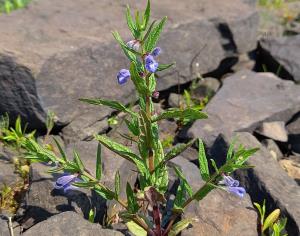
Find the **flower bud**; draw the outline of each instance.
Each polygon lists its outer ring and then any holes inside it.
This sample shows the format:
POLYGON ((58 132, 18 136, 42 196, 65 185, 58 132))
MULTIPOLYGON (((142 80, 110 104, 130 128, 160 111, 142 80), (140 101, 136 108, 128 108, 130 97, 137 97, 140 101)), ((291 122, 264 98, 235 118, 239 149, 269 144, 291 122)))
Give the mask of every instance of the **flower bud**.
POLYGON ((158 99, 159 97, 159 92, 158 91, 154 91, 152 95, 153 98, 158 99))
POLYGON ((139 51, 140 47, 140 42, 137 40, 132 40, 128 42, 127 43, 126 45, 130 48, 136 51, 139 51))

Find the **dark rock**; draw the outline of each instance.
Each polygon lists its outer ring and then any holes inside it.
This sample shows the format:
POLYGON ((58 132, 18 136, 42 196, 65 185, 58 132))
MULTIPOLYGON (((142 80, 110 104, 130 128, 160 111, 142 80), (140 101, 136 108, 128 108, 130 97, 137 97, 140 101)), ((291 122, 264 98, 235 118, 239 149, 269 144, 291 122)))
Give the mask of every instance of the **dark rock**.
MULTIPOLYGON (((184 216, 185 217, 194 219, 192 228, 183 231, 182 235, 186 236, 199 235, 209 236, 216 235, 257 235, 256 226, 257 217, 256 213, 252 208, 250 198, 247 194, 245 198, 241 199, 219 190, 213 190, 204 199, 199 202, 192 202, 190 206, 188 206, 184 216)), ((199 170, 197 166, 188 161, 180 155, 172 160, 171 161, 172 164, 178 166, 184 174, 187 180, 191 185, 194 191, 198 190, 204 183, 204 182, 201 178, 199 170)))
POLYGON ((300 154, 300 134, 293 134, 289 135, 289 143, 291 146, 291 151, 295 153, 300 154))
POLYGON ((185 103, 184 101, 184 97, 180 94, 171 93, 169 96, 168 101, 169 106, 174 107, 179 107, 185 103))
POLYGON ((278 161, 279 160, 283 157, 283 155, 281 151, 275 141, 271 139, 266 139, 262 141, 262 143, 270 153, 273 158, 278 161))
POLYGON ((258 132, 259 134, 277 141, 286 142, 288 141, 288 136, 287 131, 285 127, 285 122, 279 121, 275 121, 271 122, 263 122, 256 130, 257 134, 258 132))
POLYGON ((276 38, 267 38, 263 39, 260 43, 262 49, 261 56, 261 64, 265 64, 269 71, 277 71, 280 65, 282 67, 281 72, 279 75, 280 77, 288 79, 293 79, 298 82, 300 81, 300 69, 299 56, 300 38, 300 34, 295 36, 276 38))
POLYGON ((77 236, 84 235, 91 236, 95 235, 106 236, 122 236, 123 234, 119 232, 107 229, 103 229, 100 224, 93 224, 88 221, 84 219, 79 215, 73 212, 66 212, 53 216, 47 220, 39 223, 28 230, 22 235, 27 236, 44 235, 45 232, 49 232, 53 235, 61 236, 66 235, 72 235, 77 236))
POLYGON ((15 124, 14 123, 18 116, 22 117, 23 125, 27 122, 29 123, 28 126, 32 129, 43 129, 46 115, 44 110, 41 104, 37 93, 35 81, 31 71, 23 65, 16 63, 14 58, 0 54, 0 102, 0 115, 4 115, 6 112, 9 115, 11 124, 15 124))
MULTIPOLYGON (((262 146, 254 136, 249 133, 238 133, 237 136, 238 140, 238 144, 243 144, 245 147, 250 148, 258 147, 259 149, 247 162, 248 165, 256 166, 252 169, 236 171, 236 174, 240 181, 241 185, 245 186, 247 191, 251 197, 252 201, 255 202, 262 203, 265 198, 266 201, 267 211, 270 212, 277 208, 280 208, 282 217, 287 217, 287 226, 286 228, 289 235, 299 235, 300 220, 300 201, 299 203, 300 190, 297 184, 281 167, 278 162, 274 159, 266 148, 262 146)), ((229 145, 230 136, 228 137, 223 136, 223 145, 221 141, 219 146, 223 146, 223 149, 215 149, 213 153, 217 153, 214 157, 220 162, 225 162, 226 152, 229 145)))
POLYGON ((220 190, 214 190, 198 203, 193 203, 187 208, 187 212, 185 213, 185 217, 194 219, 195 221, 192 227, 182 232, 182 236, 195 236, 193 235, 214 236, 224 235, 228 236, 239 235, 252 236, 257 235, 257 215, 251 203, 249 195, 247 195, 242 199, 220 190))
POLYGON ((217 79, 208 77, 201 80, 196 84, 194 89, 192 89, 191 93, 193 97, 200 98, 204 98, 207 96, 210 98, 217 92, 221 85, 220 81, 217 79))
POLYGON ((222 87, 203 110, 208 114, 209 118, 205 120, 197 120, 188 131, 188 137, 201 137, 210 147, 219 134, 231 135, 235 131, 247 130, 252 132, 263 122, 280 121, 287 122, 295 114, 300 110, 300 87, 295 85, 290 81, 284 81, 269 73, 256 73, 249 71, 242 71, 225 79, 222 87))

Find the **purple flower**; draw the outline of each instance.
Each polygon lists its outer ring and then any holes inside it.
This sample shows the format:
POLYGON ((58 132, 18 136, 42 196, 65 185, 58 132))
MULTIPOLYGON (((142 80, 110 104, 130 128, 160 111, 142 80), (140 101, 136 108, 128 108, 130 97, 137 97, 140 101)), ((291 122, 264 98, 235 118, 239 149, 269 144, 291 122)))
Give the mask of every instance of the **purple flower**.
POLYGON ((222 180, 218 183, 226 186, 225 189, 231 193, 232 193, 242 198, 246 192, 244 188, 243 187, 239 187, 239 181, 236 180, 229 176, 226 176, 224 175, 222 180))
POLYGON ((242 198, 246 192, 244 188, 242 187, 229 187, 231 186, 227 187, 227 190, 231 193, 236 195, 242 198))
POLYGON ((161 48, 159 47, 158 47, 154 48, 154 49, 151 54, 151 55, 155 57, 159 55, 161 52, 161 48))
POLYGON ((130 73, 129 70, 125 69, 121 69, 118 73, 117 75, 118 83, 121 85, 125 84, 130 77, 130 73))
POLYGON ((126 45, 130 48, 136 51, 138 51, 140 47, 140 42, 137 40, 132 40, 126 43, 126 45))
POLYGON ((223 178, 223 180, 218 183, 228 186, 234 187, 238 187, 239 185, 239 181, 232 178, 233 177, 227 176, 224 175, 223 178))
POLYGON ((147 55, 149 56, 146 56, 145 60, 145 64, 146 70, 152 73, 153 73, 157 70, 158 66, 158 63, 157 63, 152 55, 147 55))
POLYGON ((57 179, 56 184, 55 182, 54 188, 59 190, 62 189, 63 189, 65 193, 70 190, 74 190, 79 188, 77 187, 72 185, 72 183, 76 182, 80 181, 79 180, 76 175, 72 174, 74 175, 65 175, 57 179))

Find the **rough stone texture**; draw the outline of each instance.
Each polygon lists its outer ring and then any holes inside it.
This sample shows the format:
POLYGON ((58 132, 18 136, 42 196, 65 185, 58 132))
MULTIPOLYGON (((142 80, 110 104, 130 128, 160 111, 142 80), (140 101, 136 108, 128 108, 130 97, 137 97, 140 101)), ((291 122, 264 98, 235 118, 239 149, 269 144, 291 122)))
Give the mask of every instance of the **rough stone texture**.
MULTIPOLYGON (((78 102, 79 97, 98 97, 111 98, 127 103, 131 101, 134 95, 131 82, 122 87, 117 85, 115 76, 120 68, 128 68, 128 63, 111 36, 111 31, 117 29, 126 40, 130 39, 123 16, 126 2, 134 8, 144 8, 144 2, 135 0, 127 1, 102 1, 90 0, 87 4, 85 0, 74 1, 46 0, 33 2, 24 10, 0 16, 0 33, 1 37, 0 50, 2 57, 11 56, 18 65, 22 65, 31 71, 28 76, 36 78, 37 86, 37 92, 40 98, 34 96, 36 92, 34 86, 31 98, 37 113, 33 113, 33 117, 24 116, 24 121, 38 120, 36 126, 39 127, 39 117, 45 116, 41 107, 46 110, 51 109, 57 114, 61 123, 71 123, 69 134, 76 133, 82 140, 92 132, 103 130, 102 124, 96 124, 104 119, 111 111, 103 107, 96 109, 78 102), (92 131, 82 135, 87 128, 91 127, 92 131)), ((158 89, 161 90, 177 84, 189 81, 198 74, 203 74, 214 71, 227 69, 230 64, 224 62, 229 61, 239 53, 247 52, 255 48, 258 19, 255 8, 248 5, 240 0, 223 1, 217 4, 209 0, 194 1, 196 0, 180 1, 167 0, 163 2, 156 0, 152 0, 154 19, 169 15, 169 19, 166 29, 159 44, 164 50, 159 62, 171 62, 176 60, 176 67, 167 73, 162 73, 158 80, 158 89)), ((31 88, 25 87, 21 89, 26 94, 31 88)), ((14 114, 18 114, 20 110, 13 110, 14 114)), ((31 114, 30 111, 25 110, 25 114, 31 114)), ((21 97, 15 99, 21 102, 21 97)), ((1 98, 0 107, 3 107, 1 98)), ((3 87, 0 82, 1 92, 3 87)))
MULTIPOLYGON (((189 236, 198 235, 209 236, 226 235, 230 236, 247 235, 252 236, 257 235, 256 226, 257 217, 256 213, 253 209, 249 196, 247 195, 243 199, 233 196, 228 193, 218 190, 214 190, 199 203, 193 202, 187 209, 184 216, 195 220, 193 223, 193 227, 182 232, 182 236, 189 236)), ((198 167, 181 156, 181 155, 171 160, 171 163, 181 168, 187 180, 191 185, 195 192, 204 182, 202 181, 198 167)))
MULTIPOLYGON (((3 219, 0 216, 0 236, 10 236, 10 234, 7 220, 3 219)), ((13 231, 14 235, 21 235, 21 228, 17 225, 13 223, 13 231)))
POLYGON ((281 151, 275 141, 271 139, 266 139, 262 141, 262 143, 270 153, 273 158, 278 161, 280 159, 284 156, 283 155, 281 151))
POLYGON ((184 98, 181 94, 171 93, 169 96, 168 101, 168 105, 172 107, 180 107, 183 103, 184 105, 184 98))
MULTIPOLYGON (((247 162, 246 164, 256 166, 253 169, 236 171, 236 174, 240 181, 241 185, 245 186, 247 191, 251 197, 252 201, 262 203, 265 198, 268 211, 272 211, 276 208, 281 208, 282 216, 288 218, 286 228, 289 235, 299 235, 300 221, 300 203, 299 199, 300 195, 300 189, 296 182, 284 171, 276 160, 274 160, 267 149, 261 145, 255 137, 249 133, 237 133, 238 143, 243 145, 248 148, 258 147, 259 149, 247 162)), ((219 146, 215 145, 214 156, 218 162, 224 162, 224 158, 226 157, 225 152, 229 145, 229 141, 232 136, 223 137, 223 140, 219 140, 220 144, 219 146)))
POLYGON ((262 122, 271 121, 282 121, 286 122, 295 114, 300 110, 300 86, 296 86, 292 81, 285 81, 278 78, 274 75, 270 73, 256 73, 249 71, 242 71, 225 79, 222 87, 209 103, 204 110, 208 114, 209 118, 205 120, 197 120, 188 131, 188 137, 199 137, 203 138, 207 145, 211 146, 214 141, 219 134, 231 135, 235 131, 239 131, 243 130, 252 131, 256 129, 262 122))
POLYGON ((41 222, 25 232, 23 235, 26 236, 30 236, 43 235, 46 231, 48 235, 55 236, 62 236, 66 235, 81 236, 92 236, 96 235, 103 236, 122 236, 123 234, 119 232, 107 229, 103 229, 99 224, 93 224, 86 220, 85 220, 79 215, 73 212, 65 212, 54 216, 45 221, 41 222))
POLYGON ((46 116, 37 94, 35 81, 32 75, 30 70, 24 66, 15 62, 14 58, 7 56, 2 55, 0 50, 0 91, 1 89, 0 98, 0 115, 9 114, 11 124, 13 124, 20 114, 22 121, 30 121, 29 126, 32 129, 40 129, 44 128, 44 124, 46 116))
POLYGON ((281 166, 288 174, 291 177, 300 185, 300 156, 289 156, 288 159, 284 159, 279 161, 279 162, 281 166))
POLYGON ((207 77, 209 78, 205 78, 202 80, 197 84, 195 89, 192 89, 192 96, 200 99, 205 97, 208 96, 209 98, 213 96, 217 91, 220 88, 221 84, 219 80, 218 79, 207 77))
POLYGON ((287 131, 285 127, 285 122, 279 121, 275 121, 271 122, 263 122, 256 130, 256 132, 264 136, 272 139, 277 141, 286 142, 288 141, 288 136, 287 131))
POLYGON ((262 59, 261 63, 266 63, 267 68, 270 70, 275 69, 276 70, 275 66, 277 66, 281 65, 285 71, 281 71, 285 74, 280 75, 280 77, 287 78, 292 78, 296 81, 300 82, 300 66, 299 59, 300 35, 296 35, 296 36, 276 38, 266 38, 261 40, 260 44, 262 49, 262 53, 261 58, 262 59), (275 65, 274 64, 275 61, 275 65))

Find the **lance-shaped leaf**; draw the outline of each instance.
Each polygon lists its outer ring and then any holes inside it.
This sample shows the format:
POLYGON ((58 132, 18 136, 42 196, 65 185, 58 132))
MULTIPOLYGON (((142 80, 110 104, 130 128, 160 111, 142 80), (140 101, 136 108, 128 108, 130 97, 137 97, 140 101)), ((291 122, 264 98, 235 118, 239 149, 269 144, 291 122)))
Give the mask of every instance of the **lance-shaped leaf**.
POLYGON ((200 111, 196 110, 192 108, 188 108, 184 110, 177 108, 173 108, 168 110, 157 116, 152 119, 152 122, 155 122, 163 119, 178 118, 183 119, 185 118, 190 120, 205 119, 209 117, 204 113, 200 111))
POLYGON ((180 183, 177 189, 176 194, 174 201, 174 208, 178 210, 182 210, 183 209, 183 205, 185 201, 186 197, 186 191, 187 193, 186 186, 185 187, 184 182, 181 180, 180 179, 180 183))
POLYGON ((186 189, 189 196, 191 197, 193 195, 193 191, 191 186, 190 185, 187 181, 185 177, 181 171, 176 167, 174 167, 174 169, 176 173, 179 178, 183 183, 185 188, 186 189))
POLYGON ((97 152, 96 167, 96 177, 99 181, 101 179, 102 175, 102 163, 101 148, 101 144, 99 143, 97 147, 97 152))
POLYGON ((234 138, 230 145, 228 150, 227 153, 226 159, 227 161, 231 159, 233 157, 234 147, 236 142, 236 138, 234 138))
POLYGON ((112 191, 108 189, 98 185, 95 185, 94 187, 94 191, 104 198, 104 199, 111 200, 115 197, 115 193, 112 191))
POLYGON ((106 147, 112 151, 116 153, 122 157, 136 164, 137 167, 141 173, 148 173, 148 170, 143 161, 131 150, 127 147, 114 141, 113 141, 106 137, 101 135, 96 135, 95 138, 97 140, 106 147))
POLYGON ((129 130, 133 135, 138 136, 140 134, 139 125, 138 118, 134 116, 133 115, 131 120, 132 121, 130 121, 126 119, 125 118, 125 122, 129 130))
POLYGON ((118 170, 115 175, 115 193, 118 197, 120 193, 120 174, 118 170))
POLYGON ((144 12, 143 19, 142 31, 143 29, 144 31, 147 27, 150 17, 151 9, 150 0, 147 1, 147 6, 144 12))
POLYGON ((185 144, 179 144, 175 146, 166 154, 165 158, 165 162, 166 162, 174 158, 183 152, 188 148, 193 145, 194 141, 195 140, 191 140, 191 141, 185 144))
POLYGON ((133 62, 132 62, 130 66, 130 69, 131 79, 135 86, 137 90, 140 95, 146 95, 148 92, 148 87, 146 85, 145 79, 141 78, 141 76, 140 76, 137 68, 137 64, 133 62))
POLYGON ((57 139, 53 137, 53 139, 55 142, 64 161, 67 162, 67 160, 68 162, 67 157, 60 144, 57 139))
POLYGON ((153 29, 149 34, 146 41, 145 42, 145 50, 148 52, 152 51, 156 45, 158 41, 163 28, 166 21, 167 17, 164 17, 153 29))
POLYGON ((133 20, 131 15, 129 6, 127 4, 126 14, 126 18, 128 27, 130 30, 132 34, 135 39, 139 39, 138 38, 140 35, 139 31, 138 31, 136 26, 133 20))
POLYGON ((192 219, 186 218, 188 219, 184 219, 180 221, 173 225, 168 235, 170 236, 174 236, 178 235, 181 231, 185 229, 192 223, 192 219))
POLYGON ((132 111, 124 105, 116 101, 101 99, 95 99, 81 98, 80 101, 88 103, 94 105, 102 105, 107 106, 113 109, 127 113, 128 113, 134 116, 138 116, 137 115, 136 113, 132 111))
POLYGON ((128 229, 133 235, 138 236, 147 236, 147 232, 144 230, 146 229, 144 229, 133 221, 130 221, 126 223, 126 225, 128 229))
POLYGON ((167 69, 173 66, 174 65, 176 64, 174 63, 170 63, 172 64, 159 64, 158 69, 157 67, 157 71, 162 71, 167 69))
POLYGON ((128 212, 133 214, 137 212, 139 210, 139 206, 137 202, 137 200, 133 191, 129 183, 127 181, 126 190, 127 200, 128 208, 128 212))
POLYGON ((140 53, 135 51, 126 45, 123 41, 121 37, 118 32, 114 31, 116 32, 113 32, 113 35, 114 37, 118 42, 123 50, 125 55, 127 56, 129 60, 133 62, 137 62, 137 58, 136 54, 139 55, 140 55, 140 53))
POLYGON ((79 170, 83 172, 85 168, 84 167, 83 163, 80 158, 79 154, 74 150, 73 152, 74 156, 74 161, 79 169, 79 170))
POLYGON ((200 171, 201 176, 204 181, 208 181, 210 176, 209 171, 208 164, 205 152, 205 148, 203 143, 201 139, 199 139, 199 151, 198 156, 200 171))

